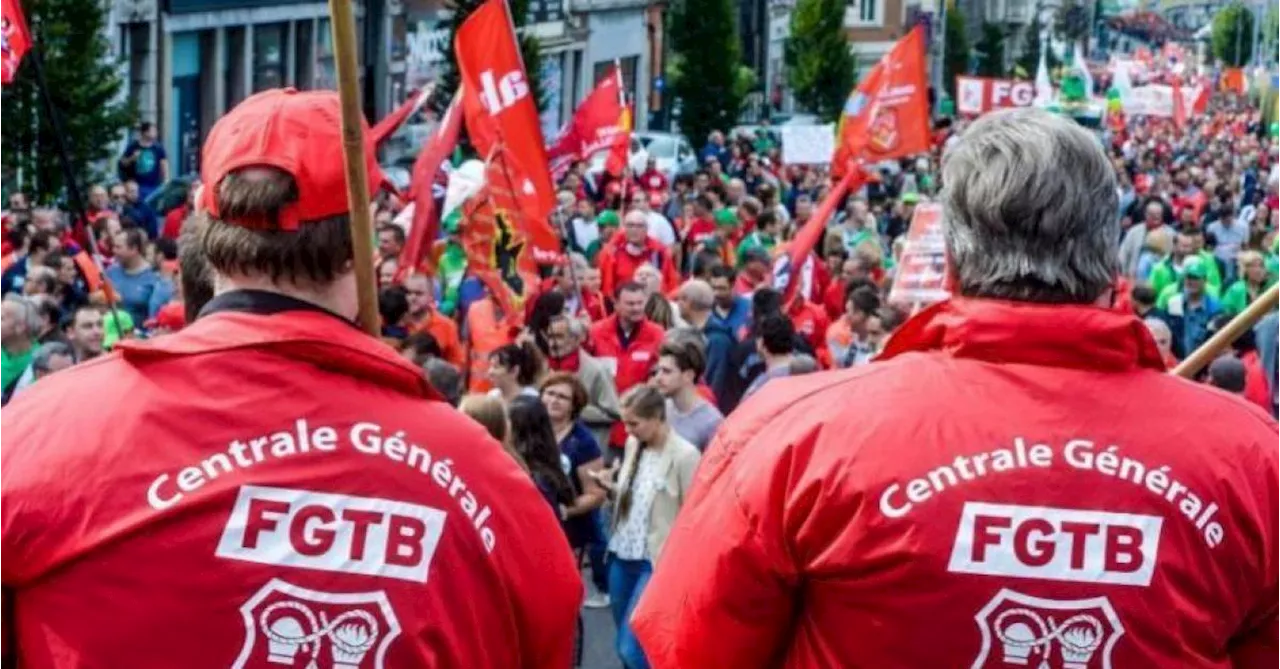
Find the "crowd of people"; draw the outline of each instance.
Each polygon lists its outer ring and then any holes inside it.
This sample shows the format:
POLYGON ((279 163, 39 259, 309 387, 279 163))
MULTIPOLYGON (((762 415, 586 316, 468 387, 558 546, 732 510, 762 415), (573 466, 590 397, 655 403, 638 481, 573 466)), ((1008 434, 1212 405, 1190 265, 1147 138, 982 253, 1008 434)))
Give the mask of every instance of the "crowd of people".
MULTIPOLYGON (((790 300, 774 288, 773 264, 826 195, 830 181, 823 166, 786 165, 768 135, 709 135, 696 174, 668 175, 651 160, 641 173, 593 174, 580 162, 559 181, 557 217, 564 231, 564 259, 538 285, 524 286, 519 327, 512 327, 497 301, 459 260, 461 220, 447 217, 432 257, 436 275, 411 274, 399 280, 396 266, 407 237, 395 197, 377 197, 377 262, 383 339, 417 367, 446 400, 483 425, 533 479, 590 575, 586 606, 611 608, 618 629, 617 652, 628 669, 648 666, 627 623, 688 492, 699 460, 726 416, 776 378, 871 364, 916 306, 887 300, 916 206, 935 197, 943 153, 966 131, 966 120, 938 124, 933 153, 877 166, 877 179, 843 201, 824 238, 799 273, 800 288, 790 300)), ((1277 280, 1278 144, 1264 133, 1257 109, 1227 94, 1183 128, 1161 119, 1133 119, 1097 132, 1120 185, 1121 256, 1114 310, 1130 310, 1147 324, 1168 366, 1187 355, 1277 280)), ((213 290, 180 261, 180 239, 195 198, 163 214, 150 210, 136 178, 90 187, 84 217, 12 192, 4 218, 3 385, 5 401, 58 370, 95 358, 122 339, 160 336, 193 320, 213 290), (99 275, 92 257, 106 261, 99 275)), ((1270 319, 1206 372, 1208 380, 1276 413, 1275 318, 1270 319)), ((155 159, 137 160, 155 140, 146 133, 128 154, 151 171, 155 159)))

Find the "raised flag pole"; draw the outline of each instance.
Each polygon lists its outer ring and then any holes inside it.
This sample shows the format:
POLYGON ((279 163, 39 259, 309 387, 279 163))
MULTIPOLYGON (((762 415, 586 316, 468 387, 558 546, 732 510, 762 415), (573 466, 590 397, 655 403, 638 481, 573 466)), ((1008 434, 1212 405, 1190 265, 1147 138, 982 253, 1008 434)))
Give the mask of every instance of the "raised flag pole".
POLYGON ((331 30, 340 100, 344 159, 352 235, 354 268, 357 284, 360 326, 370 335, 377 336, 381 330, 373 271, 373 236, 368 185, 368 176, 365 158, 362 116, 358 83, 355 30, 350 0, 329 0, 331 30))
MULTIPOLYGON (((85 250, 91 262, 97 266, 97 270, 103 278, 103 294, 108 310, 114 322, 118 336, 122 339, 126 338, 114 290, 105 276, 105 268, 102 263, 98 241, 91 222, 88 220, 67 144, 67 135, 63 130, 61 114, 54 102, 45 77, 43 55, 43 43, 33 39, 30 59, 32 69, 45 111, 53 127, 56 146, 60 164, 66 183, 68 202, 72 216, 83 224, 87 240, 91 248, 85 250)), ((73 222, 72 229, 76 228, 73 222)))

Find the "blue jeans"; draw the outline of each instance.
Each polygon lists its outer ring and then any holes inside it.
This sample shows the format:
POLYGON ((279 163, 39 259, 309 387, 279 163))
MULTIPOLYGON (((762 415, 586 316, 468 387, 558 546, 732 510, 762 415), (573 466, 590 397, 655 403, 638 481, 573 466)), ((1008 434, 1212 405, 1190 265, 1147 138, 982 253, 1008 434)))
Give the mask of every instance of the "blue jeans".
POLYGON ((594 533, 586 548, 592 575, 592 581, 599 592, 609 592, 607 558, 608 530, 603 509, 596 509, 591 512, 594 533))
POLYGON ((649 666, 642 649, 630 628, 629 621, 635 606, 644 590, 652 573, 652 564, 647 560, 626 560, 610 554, 608 585, 612 611, 617 629, 615 646, 625 669, 648 669, 649 666))

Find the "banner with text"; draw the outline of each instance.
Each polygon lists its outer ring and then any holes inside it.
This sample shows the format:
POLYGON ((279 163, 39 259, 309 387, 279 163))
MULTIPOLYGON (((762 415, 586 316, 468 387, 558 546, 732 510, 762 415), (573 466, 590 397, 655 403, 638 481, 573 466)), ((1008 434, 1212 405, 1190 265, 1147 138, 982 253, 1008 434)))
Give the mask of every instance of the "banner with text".
POLYGON ((995 110, 1014 107, 1028 107, 1033 104, 1035 97, 1035 85, 1033 81, 967 76, 956 76, 956 109, 959 114, 978 115, 995 110))

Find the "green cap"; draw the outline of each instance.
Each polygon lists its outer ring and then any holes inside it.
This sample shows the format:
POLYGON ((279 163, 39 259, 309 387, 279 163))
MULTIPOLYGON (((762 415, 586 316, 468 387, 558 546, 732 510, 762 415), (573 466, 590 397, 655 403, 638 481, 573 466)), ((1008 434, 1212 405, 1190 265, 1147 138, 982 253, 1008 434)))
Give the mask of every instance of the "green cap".
POLYGON ((901 197, 901 202, 904 204, 915 204, 919 202, 919 194, 916 192, 906 192, 901 197))
POLYGON ((620 224, 620 220, 618 215, 614 210, 606 209, 598 214, 595 220, 598 225, 604 227, 618 227, 620 224))
POLYGON ((1184 277, 1189 278, 1204 280, 1207 276, 1205 267, 1199 258, 1187 258, 1183 271, 1184 277))
POLYGON ((713 217, 714 221, 717 226, 735 226, 739 223, 736 214, 733 210, 726 207, 722 207, 714 212, 713 217))

